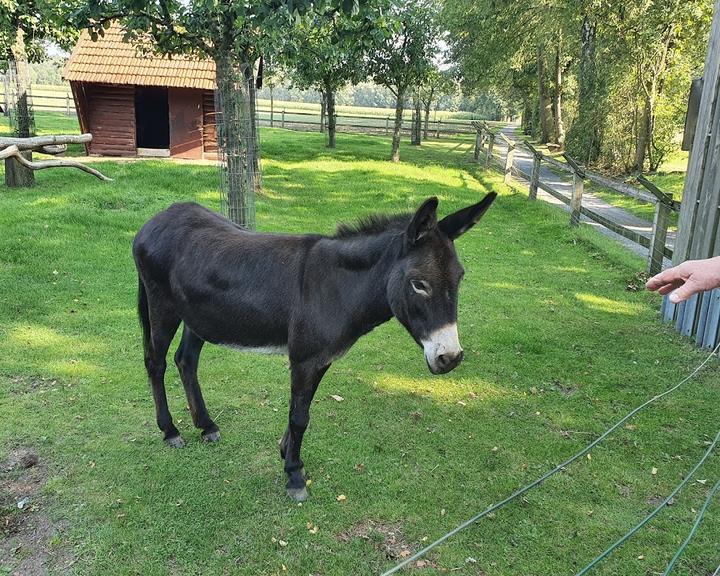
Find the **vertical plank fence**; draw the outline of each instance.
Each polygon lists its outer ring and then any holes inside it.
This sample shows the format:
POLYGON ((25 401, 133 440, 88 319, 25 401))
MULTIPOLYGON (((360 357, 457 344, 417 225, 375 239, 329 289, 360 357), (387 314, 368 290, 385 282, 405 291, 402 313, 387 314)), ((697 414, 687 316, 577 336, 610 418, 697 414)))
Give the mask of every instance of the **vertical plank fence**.
MULTIPOLYGON (((684 188, 679 224, 679 231, 673 259, 673 264, 679 264, 689 259, 702 259, 720 255, 720 164, 716 155, 720 149, 720 0, 716 0, 709 45, 705 62, 702 91, 684 188)), ((663 303, 662 314, 664 320, 675 325, 676 329, 686 336, 693 337, 698 346, 713 348, 720 342, 720 288, 697 295, 683 304, 674 305, 666 297, 663 303)))

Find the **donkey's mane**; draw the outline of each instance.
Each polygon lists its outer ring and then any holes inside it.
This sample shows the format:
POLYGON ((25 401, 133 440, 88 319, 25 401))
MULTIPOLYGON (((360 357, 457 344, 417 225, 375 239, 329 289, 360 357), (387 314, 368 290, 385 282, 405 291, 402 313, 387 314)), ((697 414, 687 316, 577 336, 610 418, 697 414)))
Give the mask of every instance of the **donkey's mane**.
POLYGON ((380 214, 375 214, 359 218, 356 222, 350 223, 339 223, 334 238, 350 238, 368 235, 375 235, 390 231, 399 231, 407 226, 412 214, 407 213, 390 215, 380 214))

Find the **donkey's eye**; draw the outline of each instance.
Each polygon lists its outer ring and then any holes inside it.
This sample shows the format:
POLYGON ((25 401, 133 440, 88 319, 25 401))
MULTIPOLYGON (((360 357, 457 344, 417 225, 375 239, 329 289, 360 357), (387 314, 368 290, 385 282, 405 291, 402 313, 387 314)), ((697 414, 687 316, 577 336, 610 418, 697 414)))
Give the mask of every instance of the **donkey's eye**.
POLYGON ((411 285, 414 291, 419 294, 423 296, 430 296, 431 289, 428 283, 424 281, 420 280, 411 280, 411 285))

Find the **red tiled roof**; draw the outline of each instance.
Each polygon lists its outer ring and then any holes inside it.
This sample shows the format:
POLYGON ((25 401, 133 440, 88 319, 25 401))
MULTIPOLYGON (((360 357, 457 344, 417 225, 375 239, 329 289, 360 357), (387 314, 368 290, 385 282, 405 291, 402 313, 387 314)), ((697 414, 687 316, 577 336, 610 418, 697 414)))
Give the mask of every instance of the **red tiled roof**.
POLYGON ((181 56, 172 57, 142 54, 134 45, 123 41, 123 31, 119 24, 113 24, 98 41, 93 42, 86 30, 83 32, 64 70, 65 80, 73 81, 148 86, 193 88, 215 90, 215 65, 213 61, 181 56))

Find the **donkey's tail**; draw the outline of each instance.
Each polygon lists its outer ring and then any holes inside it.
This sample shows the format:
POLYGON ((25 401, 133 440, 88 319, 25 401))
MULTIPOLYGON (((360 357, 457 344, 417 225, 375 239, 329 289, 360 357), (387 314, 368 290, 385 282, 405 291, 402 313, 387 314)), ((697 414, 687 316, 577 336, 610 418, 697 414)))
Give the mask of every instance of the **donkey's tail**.
POLYGON ((151 328, 150 323, 147 293, 142 279, 138 275, 138 313, 143 335, 143 344, 145 355, 147 356, 150 346, 150 334, 151 328))

